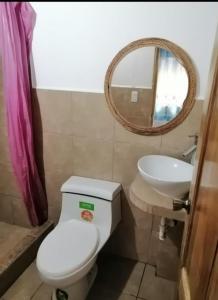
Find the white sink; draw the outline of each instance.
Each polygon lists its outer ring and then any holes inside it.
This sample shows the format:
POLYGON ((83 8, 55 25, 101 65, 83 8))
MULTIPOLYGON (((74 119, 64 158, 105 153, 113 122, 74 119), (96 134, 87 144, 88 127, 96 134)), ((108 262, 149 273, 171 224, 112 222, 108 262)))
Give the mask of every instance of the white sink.
POLYGON ((176 199, 180 199, 189 191, 190 187, 190 183, 192 179, 193 170, 193 166, 190 164, 172 157, 159 155, 147 155, 138 160, 138 169, 141 175, 146 182, 150 184, 152 188, 161 194, 176 199))

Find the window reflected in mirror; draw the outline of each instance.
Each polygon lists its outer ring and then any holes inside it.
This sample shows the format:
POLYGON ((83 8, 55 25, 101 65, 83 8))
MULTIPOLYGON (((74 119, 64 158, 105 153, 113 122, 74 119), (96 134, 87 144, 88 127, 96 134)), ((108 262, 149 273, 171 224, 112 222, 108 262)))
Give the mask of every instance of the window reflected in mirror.
POLYGON ((157 127, 165 124, 176 117, 183 107, 183 103, 187 96, 188 88, 188 76, 186 70, 173 53, 163 48, 151 46, 139 48, 129 53, 119 61, 113 73, 110 89, 112 99, 116 108, 119 112, 127 121, 140 126, 149 127, 157 127))
POLYGON ((183 107, 183 103, 186 98, 188 89, 188 78, 186 70, 173 54, 169 51, 161 48, 157 48, 157 70, 156 89, 154 101, 155 105, 154 106, 153 126, 158 126, 162 125, 176 117, 183 107))

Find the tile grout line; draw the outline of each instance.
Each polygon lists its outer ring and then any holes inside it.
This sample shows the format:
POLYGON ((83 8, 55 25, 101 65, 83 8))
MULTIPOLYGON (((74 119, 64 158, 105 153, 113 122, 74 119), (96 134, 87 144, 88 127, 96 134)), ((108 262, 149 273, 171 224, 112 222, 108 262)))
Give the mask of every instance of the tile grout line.
POLYGON ((33 298, 38 292, 43 285, 44 284, 42 281, 41 283, 36 289, 33 293, 31 297, 30 296, 30 300, 33 299, 33 298))
POLYGON ((139 284, 138 291, 136 297, 137 299, 139 295, 139 294, 143 279, 144 276, 147 263, 146 264, 145 262, 144 267, 141 279, 139 284))
POLYGON ((160 144, 159 154, 161 154, 162 150, 161 152, 163 141, 163 135, 161 135, 160 144))

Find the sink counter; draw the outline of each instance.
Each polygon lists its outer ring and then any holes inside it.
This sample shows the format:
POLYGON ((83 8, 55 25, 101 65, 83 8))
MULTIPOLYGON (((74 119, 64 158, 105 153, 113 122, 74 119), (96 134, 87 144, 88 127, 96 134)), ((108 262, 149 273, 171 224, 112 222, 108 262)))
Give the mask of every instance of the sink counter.
POLYGON ((180 221, 185 221, 187 216, 187 211, 183 208, 179 210, 173 210, 173 198, 163 196, 152 189, 148 183, 147 184, 138 172, 135 179, 132 183, 129 190, 130 198, 131 202, 137 207, 143 211, 151 214, 156 215, 163 217, 180 221))

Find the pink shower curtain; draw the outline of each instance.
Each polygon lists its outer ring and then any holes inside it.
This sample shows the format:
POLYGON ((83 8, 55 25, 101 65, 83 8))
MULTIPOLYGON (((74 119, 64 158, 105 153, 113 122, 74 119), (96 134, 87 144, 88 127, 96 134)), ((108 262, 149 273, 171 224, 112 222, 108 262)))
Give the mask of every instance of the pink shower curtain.
POLYGON ((31 89, 29 67, 29 57, 31 48, 32 36, 36 16, 34 11, 28 2, 0 2, 0 43, 2 59, 4 86, 4 92, 7 115, 7 121, 9 145, 12 163, 16 178, 22 194, 25 205, 27 209, 30 221, 32 225, 41 225, 47 218, 47 200, 40 179, 34 155, 31 98, 31 89))

